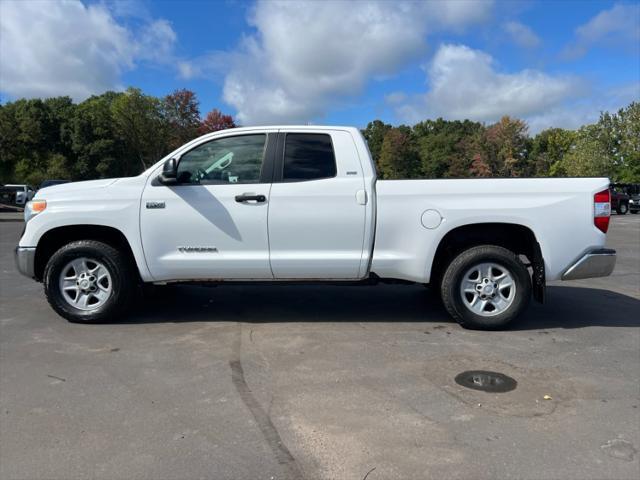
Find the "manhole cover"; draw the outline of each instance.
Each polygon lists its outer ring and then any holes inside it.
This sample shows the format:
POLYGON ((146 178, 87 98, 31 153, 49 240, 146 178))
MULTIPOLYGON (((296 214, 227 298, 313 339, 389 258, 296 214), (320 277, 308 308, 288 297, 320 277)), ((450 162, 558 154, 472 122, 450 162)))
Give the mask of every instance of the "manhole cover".
POLYGON ((515 389, 517 385, 517 381, 510 377, 501 373, 486 371, 466 371, 459 374, 455 377, 455 382, 467 388, 489 392, 501 393, 510 391, 515 389))

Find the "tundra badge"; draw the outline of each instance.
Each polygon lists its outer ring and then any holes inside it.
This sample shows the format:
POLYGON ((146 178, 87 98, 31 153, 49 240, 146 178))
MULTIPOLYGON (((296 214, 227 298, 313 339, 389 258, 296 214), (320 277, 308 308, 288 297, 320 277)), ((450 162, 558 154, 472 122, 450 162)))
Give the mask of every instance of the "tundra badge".
POLYGON ((164 209, 165 207, 165 202, 163 201, 148 201, 150 202, 146 202, 146 208, 149 209, 164 209))
POLYGON ((195 246, 181 246, 177 249, 182 253, 217 253, 218 251, 219 250, 215 247, 195 246))

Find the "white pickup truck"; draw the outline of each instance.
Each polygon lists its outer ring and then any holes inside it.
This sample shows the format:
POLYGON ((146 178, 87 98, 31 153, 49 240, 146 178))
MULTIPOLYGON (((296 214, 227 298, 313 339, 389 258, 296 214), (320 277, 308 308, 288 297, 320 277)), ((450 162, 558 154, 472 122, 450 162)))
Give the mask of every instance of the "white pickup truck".
POLYGON ((466 328, 501 329, 523 311, 532 297, 543 302, 546 281, 610 275, 615 265, 616 252, 604 248, 610 213, 609 181, 605 178, 519 179, 378 180, 367 145, 360 131, 351 127, 280 126, 230 129, 206 135, 185 144, 137 177, 80 182, 50 187, 39 192, 25 210, 26 227, 15 253, 19 271, 43 283, 47 298, 55 311, 72 322, 97 322, 121 316, 140 284, 182 282, 348 282, 352 283, 399 282, 429 284, 438 290, 449 313, 466 328))

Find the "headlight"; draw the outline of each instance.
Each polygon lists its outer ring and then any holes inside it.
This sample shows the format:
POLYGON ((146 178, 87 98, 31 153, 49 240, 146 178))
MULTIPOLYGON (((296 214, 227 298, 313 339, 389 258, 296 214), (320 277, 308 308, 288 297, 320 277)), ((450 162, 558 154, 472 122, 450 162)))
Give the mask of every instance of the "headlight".
POLYGON ((630 199, 629 202, 631 204, 635 204, 635 201, 632 199, 630 199))
POLYGON ((36 215, 41 212, 45 210, 47 205, 46 200, 31 200, 25 205, 24 214, 25 223, 27 222, 36 215))

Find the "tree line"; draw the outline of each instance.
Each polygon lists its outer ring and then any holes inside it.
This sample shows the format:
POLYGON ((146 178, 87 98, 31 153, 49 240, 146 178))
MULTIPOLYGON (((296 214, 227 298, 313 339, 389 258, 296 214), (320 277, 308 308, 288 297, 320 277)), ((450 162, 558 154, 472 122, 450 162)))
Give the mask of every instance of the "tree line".
POLYGON ((0 106, 0 183, 25 183, 37 186, 43 179, 65 179, 80 180, 137 175, 171 151, 199 135, 235 126, 233 118, 214 109, 201 118, 197 96, 189 90, 178 90, 162 98, 146 95, 140 89, 130 88, 124 92, 106 92, 76 104, 67 96, 44 99, 22 99, 0 106))
POLYGON ((427 178, 520 177, 606 176, 617 182, 640 183, 640 103, 634 102, 615 113, 602 112, 598 121, 575 130, 550 128, 530 137, 527 122, 506 116, 496 123, 490 125, 469 121, 425 120, 411 127, 404 125, 393 127, 378 120, 369 123, 363 132, 381 177, 388 179, 427 178))
MULTIPOLYGON (((188 90, 178 90, 162 98, 147 95, 134 87, 122 92, 106 92, 76 104, 68 96, 43 99, 22 99, 0 105, 0 181, 38 185, 43 179, 66 179, 79 180, 136 175, 177 147, 202 134, 236 126, 232 117, 214 109, 202 117, 196 95, 188 90)), ((640 103, 634 102, 615 113, 602 112, 598 121, 575 130, 549 128, 531 137, 525 121, 505 116, 497 123, 488 125, 472 121, 426 120, 411 126, 403 125, 394 127, 379 120, 371 121, 363 131, 381 178, 389 179, 426 178, 591 176, 607 176, 618 182, 640 183, 640 103)))

